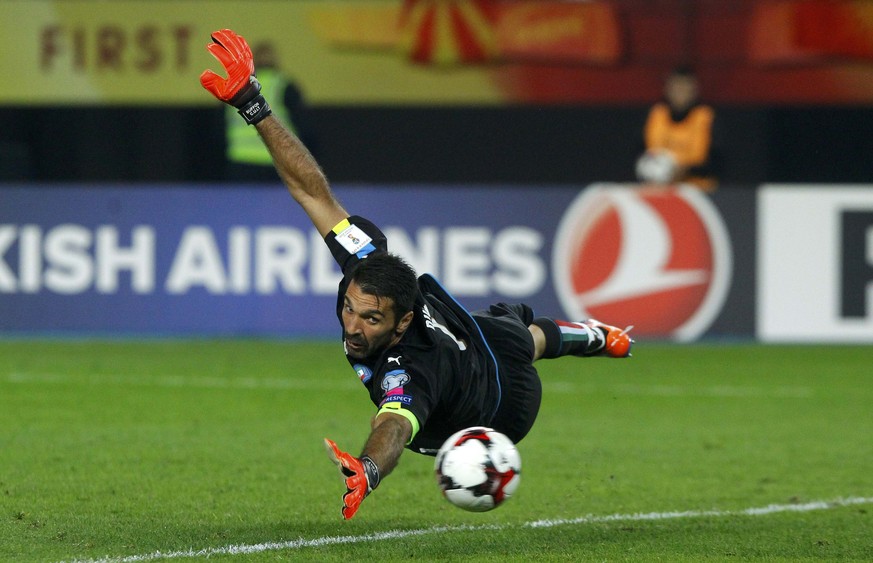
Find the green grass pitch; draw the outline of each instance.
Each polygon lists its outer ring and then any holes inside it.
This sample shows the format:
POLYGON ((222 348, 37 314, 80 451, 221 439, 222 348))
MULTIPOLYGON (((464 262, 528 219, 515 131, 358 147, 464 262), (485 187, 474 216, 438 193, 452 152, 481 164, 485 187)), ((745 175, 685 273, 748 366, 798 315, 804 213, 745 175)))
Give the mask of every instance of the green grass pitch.
POLYGON ((539 362, 545 399, 534 431, 519 445, 523 476, 517 495, 495 511, 476 515, 454 508, 441 497, 432 474, 432 458, 405 453, 397 470, 366 500, 353 521, 340 518, 341 480, 321 446, 323 436, 356 453, 364 442, 374 409, 336 343, 244 340, 114 341, 50 341, 0 340, 0 561, 192 561, 360 560, 609 561, 873 560, 873 348, 861 346, 670 345, 639 342, 631 360, 567 359, 539 362))

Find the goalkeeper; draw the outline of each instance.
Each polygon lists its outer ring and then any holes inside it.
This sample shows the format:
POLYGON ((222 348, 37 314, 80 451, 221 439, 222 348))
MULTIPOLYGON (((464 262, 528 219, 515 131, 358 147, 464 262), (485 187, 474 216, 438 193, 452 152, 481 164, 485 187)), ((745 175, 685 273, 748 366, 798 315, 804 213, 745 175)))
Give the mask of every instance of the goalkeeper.
POLYGON ((364 498, 395 468, 404 449, 434 456, 444 440, 456 431, 471 426, 490 426, 518 443, 530 430, 539 410, 542 388, 533 361, 567 355, 628 357, 632 341, 625 331, 591 320, 575 323, 535 316, 531 308, 523 304, 495 304, 486 311, 468 313, 430 274, 418 276, 404 260, 388 252, 386 238, 376 225, 362 217, 349 214, 333 194, 323 172, 303 144, 274 117, 256 79, 251 50, 242 37, 227 29, 214 32, 207 49, 224 65, 227 79, 207 69, 200 77, 201 84, 218 99, 237 108, 242 118, 256 129, 269 150, 279 176, 320 233, 344 273, 339 287, 336 313, 341 326, 345 354, 377 408, 366 443, 358 457, 342 451, 332 440, 324 440, 330 457, 339 466, 347 489, 343 497, 342 517, 349 519, 355 514, 364 498))

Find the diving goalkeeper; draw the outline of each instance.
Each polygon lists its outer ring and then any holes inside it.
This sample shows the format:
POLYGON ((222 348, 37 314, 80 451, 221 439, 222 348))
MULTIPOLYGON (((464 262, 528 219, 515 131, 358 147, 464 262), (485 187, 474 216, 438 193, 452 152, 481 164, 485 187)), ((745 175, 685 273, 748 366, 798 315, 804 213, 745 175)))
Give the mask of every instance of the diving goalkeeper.
POLYGON ((256 129, 270 152, 278 174, 324 240, 344 274, 338 290, 336 314, 340 324, 345 355, 376 407, 369 436, 359 456, 342 451, 332 440, 324 439, 329 456, 339 467, 346 486, 342 509, 343 518, 352 518, 365 498, 396 466, 404 449, 433 456, 445 440, 457 430, 472 426, 490 426, 518 443, 529 432, 539 411, 542 385, 533 363, 540 358, 554 358, 567 355, 629 357, 632 341, 626 331, 597 321, 569 322, 535 315, 529 305, 497 303, 484 311, 469 313, 429 274, 418 276, 404 260, 389 252, 386 237, 375 224, 360 216, 349 214, 333 194, 324 174, 304 145, 274 117, 256 79, 252 53, 244 38, 225 28, 212 34, 212 43, 206 47, 226 69, 226 78, 206 69, 200 76, 201 84, 216 98, 237 108, 243 120, 256 129))

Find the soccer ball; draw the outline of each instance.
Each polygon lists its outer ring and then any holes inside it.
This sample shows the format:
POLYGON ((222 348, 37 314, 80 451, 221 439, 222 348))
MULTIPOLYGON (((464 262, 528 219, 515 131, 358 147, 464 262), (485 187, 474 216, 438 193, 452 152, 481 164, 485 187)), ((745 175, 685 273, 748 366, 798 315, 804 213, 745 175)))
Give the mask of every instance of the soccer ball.
POLYGON ((659 184, 667 184, 673 181, 677 171, 677 164, 675 159, 669 151, 662 150, 657 151, 647 151, 639 158, 636 164, 636 174, 638 179, 643 182, 659 184))
POLYGON ((482 512, 494 509, 511 496, 520 484, 521 459, 518 451, 513 443, 507 436, 490 428, 482 427, 471 427, 457 432, 447 439, 438 452, 435 461, 435 472, 436 478, 445 498, 456 506, 469 511, 482 512))

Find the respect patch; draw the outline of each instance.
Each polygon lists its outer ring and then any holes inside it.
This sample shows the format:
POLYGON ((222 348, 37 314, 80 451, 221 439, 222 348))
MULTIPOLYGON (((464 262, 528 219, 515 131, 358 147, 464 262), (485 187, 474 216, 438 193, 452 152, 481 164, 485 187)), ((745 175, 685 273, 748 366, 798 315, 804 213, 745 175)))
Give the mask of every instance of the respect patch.
POLYGON ((409 395, 389 395, 377 405, 381 408, 392 403, 401 405, 402 406, 407 406, 411 405, 413 401, 413 397, 409 395))

